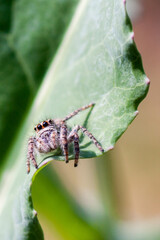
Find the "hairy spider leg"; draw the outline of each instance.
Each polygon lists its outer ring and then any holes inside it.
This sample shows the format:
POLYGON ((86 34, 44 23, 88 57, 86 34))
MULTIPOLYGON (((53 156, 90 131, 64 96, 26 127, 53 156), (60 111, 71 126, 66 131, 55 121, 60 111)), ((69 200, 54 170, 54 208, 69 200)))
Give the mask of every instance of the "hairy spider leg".
POLYGON ((60 145, 63 151, 65 159, 66 164, 67 163, 69 162, 68 157, 68 148, 67 133, 68 133, 66 124, 64 124, 66 123, 62 121, 60 129, 60 138, 59 142, 60 140, 60 145))
POLYGON ((78 166, 79 154, 80 150, 79 152, 79 137, 77 133, 75 133, 74 136, 74 144, 75 158, 74 167, 77 167, 78 166))
POLYGON ((51 150, 50 145, 45 142, 43 138, 39 137, 41 138, 36 138, 36 145, 35 143, 36 147, 40 153, 47 153, 51 150))
POLYGON ((35 143, 35 139, 34 137, 30 137, 28 141, 28 147, 27 162, 27 173, 31 172, 30 171, 30 159, 35 167, 36 168, 38 168, 37 162, 36 162, 34 154, 36 153, 34 153, 35 143))
POLYGON ((51 139, 50 144, 50 145, 52 149, 53 150, 57 149, 59 145, 59 139, 58 132, 55 128, 55 131, 54 129, 50 135, 50 141, 51 139))
POLYGON ((101 146, 97 140, 93 135, 93 134, 88 131, 85 127, 81 126, 78 125, 78 130, 81 129, 81 130, 85 135, 89 137, 98 149, 102 152, 104 152, 104 150, 101 146))
POLYGON ((91 103, 78 109, 74 111, 64 118, 63 121, 67 121, 68 120, 79 113, 80 112, 87 109, 88 108, 92 107, 96 104, 95 103, 91 103))
POLYGON ((77 167, 78 166, 79 154, 80 150, 79 152, 79 138, 77 129, 77 125, 70 133, 67 139, 68 141, 68 143, 74 142, 75 159, 74 163, 74 167, 77 167))
POLYGON ((97 140, 87 129, 82 126, 76 125, 70 133, 68 137, 68 143, 70 143, 74 141, 75 158, 74 166, 76 167, 78 166, 79 152, 79 140, 78 131, 81 130, 85 135, 89 137, 98 149, 102 152, 104 152, 104 150, 100 145, 97 140))

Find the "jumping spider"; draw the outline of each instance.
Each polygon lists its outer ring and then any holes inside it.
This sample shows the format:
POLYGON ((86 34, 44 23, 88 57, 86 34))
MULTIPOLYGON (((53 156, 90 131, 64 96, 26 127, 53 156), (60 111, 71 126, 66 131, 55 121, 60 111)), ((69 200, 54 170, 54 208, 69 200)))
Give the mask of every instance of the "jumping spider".
POLYGON ((68 157, 68 145, 74 141, 74 145, 75 155, 74 167, 78 167, 79 151, 79 140, 78 131, 80 130, 86 135, 90 138, 97 148, 102 152, 104 152, 103 148, 100 145, 96 139, 85 127, 78 125, 77 125, 69 132, 68 127, 67 129, 66 121, 68 120, 79 113, 79 112, 84 110, 95 105, 96 104, 92 103, 88 105, 87 105, 76 110, 67 116, 63 119, 49 119, 42 122, 36 125, 34 129, 36 132, 36 137, 30 137, 28 141, 27 167, 27 173, 31 172, 30 171, 30 162, 31 160, 35 168, 39 168, 36 161, 35 156, 36 151, 40 152, 41 153, 47 153, 52 151, 60 147, 62 150, 65 158, 65 162, 68 163, 69 162, 68 157))

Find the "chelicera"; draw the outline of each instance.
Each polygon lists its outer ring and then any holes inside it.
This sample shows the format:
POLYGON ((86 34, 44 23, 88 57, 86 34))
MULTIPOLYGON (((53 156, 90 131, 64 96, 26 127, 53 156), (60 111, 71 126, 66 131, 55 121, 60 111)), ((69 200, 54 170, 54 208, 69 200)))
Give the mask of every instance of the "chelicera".
POLYGON ((84 134, 85 135, 89 137, 98 149, 102 152, 104 152, 103 148, 101 146, 97 140, 85 127, 78 125, 76 125, 70 132, 67 126, 66 121, 70 119, 76 115, 80 112, 95 105, 96 104, 92 103, 88 105, 87 105, 76 110, 67 116, 63 119, 49 119, 37 124, 34 128, 34 129, 36 133, 36 137, 30 137, 28 141, 27 167, 27 173, 31 172, 30 171, 30 160, 37 169, 38 167, 36 160, 36 154, 37 152, 42 153, 47 153, 52 151, 60 147, 61 148, 65 158, 65 162, 67 163, 69 162, 68 155, 68 145, 73 142, 74 144, 74 150, 75 154, 74 167, 78 167, 79 152, 80 154, 79 145, 79 140, 78 131, 81 130, 84 134))

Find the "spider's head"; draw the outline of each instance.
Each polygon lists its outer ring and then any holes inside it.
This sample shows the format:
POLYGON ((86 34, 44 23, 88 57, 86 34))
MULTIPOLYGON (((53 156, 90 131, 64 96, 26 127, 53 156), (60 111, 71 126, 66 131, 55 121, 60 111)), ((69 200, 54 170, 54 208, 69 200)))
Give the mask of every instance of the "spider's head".
POLYGON ((34 127, 34 130, 37 132, 41 130, 42 129, 43 129, 48 126, 52 124, 52 120, 50 119, 48 120, 46 120, 38 124, 34 127))

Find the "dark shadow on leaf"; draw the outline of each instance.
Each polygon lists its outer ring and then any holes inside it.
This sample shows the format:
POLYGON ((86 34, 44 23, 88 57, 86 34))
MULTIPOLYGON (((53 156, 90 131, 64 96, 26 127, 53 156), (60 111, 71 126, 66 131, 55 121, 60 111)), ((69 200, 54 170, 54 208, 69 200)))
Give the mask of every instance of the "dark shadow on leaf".
POLYGON ((91 151, 87 151, 89 150, 85 151, 80 151, 80 158, 91 158, 96 157, 96 156, 95 152, 91 151))
MULTIPOLYGON (((135 44, 133 42, 132 44, 128 44, 125 50, 126 52, 126 53, 124 57, 128 59, 129 59, 130 63, 131 62, 134 75, 136 79, 137 77, 136 75, 139 74, 140 71, 143 76, 145 74, 144 71, 141 57, 139 53, 135 44)), ((135 111, 138 107, 138 106, 143 99, 144 99, 147 94, 148 90, 147 92, 145 88, 143 95, 140 91, 140 95, 138 97, 136 94, 135 99, 136 100, 131 100, 129 103, 129 104, 131 107, 134 103, 134 107, 135 111)))
POLYGON ((86 148, 92 144, 93 144, 91 141, 87 143, 82 146, 80 146, 80 149, 82 149, 86 148))
MULTIPOLYGON (((90 116, 94 106, 90 108, 90 111, 89 111, 83 124, 83 127, 87 128, 88 120, 90 116)), ((79 140, 80 140, 80 144, 82 142, 85 136, 83 136, 85 135, 81 133, 79 140)))

